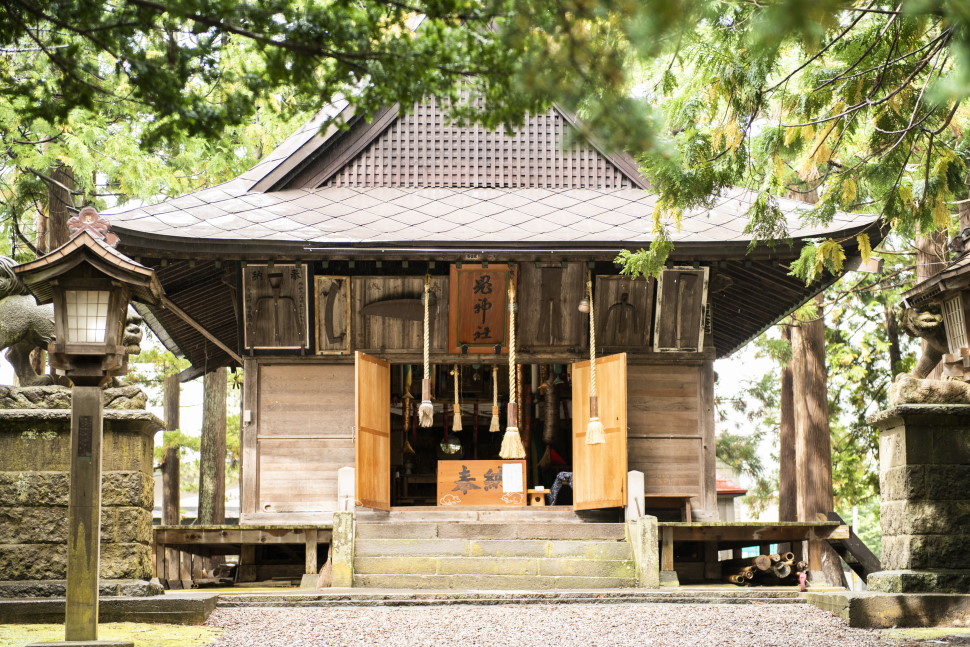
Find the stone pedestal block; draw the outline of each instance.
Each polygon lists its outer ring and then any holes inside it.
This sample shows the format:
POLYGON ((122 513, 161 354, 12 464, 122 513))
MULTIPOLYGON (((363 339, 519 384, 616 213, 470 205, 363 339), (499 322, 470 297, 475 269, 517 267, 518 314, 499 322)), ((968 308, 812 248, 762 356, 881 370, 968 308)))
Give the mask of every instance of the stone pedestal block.
POLYGON ((970 445, 970 405, 928 405, 908 404, 875 414, 868 421, 880 430, 880 463, 881 519, 883 535, 882 566, 884 570, 868 577, 869 590, 894 593, 970 593, 970 445))
MULTIPOLYGON (((43 582, 54 588, 62 585, 66 575, 67 521, 70 457, 70 409, 0 409, 0 597, 17 594, 17 583, 32 583, 44 590, 43 582)), ((152 510, 153 506, 153 455, 154 435, 163 425, 159 419, 145 410, 106 410, 104 414, 100 576, 107 580, 147 582, 151 577, 152 510)))

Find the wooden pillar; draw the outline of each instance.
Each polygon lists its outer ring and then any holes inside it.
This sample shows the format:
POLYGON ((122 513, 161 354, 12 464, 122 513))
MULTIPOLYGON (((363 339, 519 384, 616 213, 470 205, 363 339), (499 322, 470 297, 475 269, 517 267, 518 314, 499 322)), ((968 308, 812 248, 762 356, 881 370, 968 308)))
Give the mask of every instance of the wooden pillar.
POLYGON ((71 442, 71 464, 68 518, 68 549, 65 634, 65 641, 96 641, 99 605, 98 592, 100 544, 101 462, 103 427, 101 389, 96 386, 75 386, 72 391, 71 442))
POLYGON ((662 528, 661 535, 662 542, 661 551, 661 571, 674 571, 674 554, 673 531, 672 527, 667 526, 662 528))
POLYGON ((256 580, 255 550, 256 546, 249 544, 245 544, 240 547, 239 563, 237 573, 237 581, 242 582, 252 582, 256 580))
POLYGON ((305 544, 306 548, 305 571, 306 574, 317 574, 318 548, 318 531, 315 529, 307 529, 305 532, 305 544))

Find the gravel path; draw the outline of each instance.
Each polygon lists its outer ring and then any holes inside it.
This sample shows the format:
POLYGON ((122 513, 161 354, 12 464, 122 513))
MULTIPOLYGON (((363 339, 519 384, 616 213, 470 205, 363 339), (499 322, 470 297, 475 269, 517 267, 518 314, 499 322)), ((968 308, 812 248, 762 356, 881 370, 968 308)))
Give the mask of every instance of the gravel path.
POLYGON ((831 614, 806 605, 625 604, 557 605, 311 608, 259 608, 217 609, 206 624, 226 630, 213 647, 353 647, 371 645, 386 647, 733 647, 882 647, 887 645, 876 632, 851 628, 831 614))

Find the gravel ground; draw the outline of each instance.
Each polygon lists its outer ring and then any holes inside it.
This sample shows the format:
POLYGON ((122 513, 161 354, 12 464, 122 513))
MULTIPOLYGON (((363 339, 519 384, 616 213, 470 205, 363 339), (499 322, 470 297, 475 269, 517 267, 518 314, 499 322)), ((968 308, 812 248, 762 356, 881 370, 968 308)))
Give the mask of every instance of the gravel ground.
POLYGON ((624 647, 884 647, 888 645, 877 632, 851 628, 831 614, 806 605, 572 604, 554 605, 314 608, 259 608, 217 609, 206 624, 226 630, 211 647, 314 647, 379 645, 383 647, 624 647))

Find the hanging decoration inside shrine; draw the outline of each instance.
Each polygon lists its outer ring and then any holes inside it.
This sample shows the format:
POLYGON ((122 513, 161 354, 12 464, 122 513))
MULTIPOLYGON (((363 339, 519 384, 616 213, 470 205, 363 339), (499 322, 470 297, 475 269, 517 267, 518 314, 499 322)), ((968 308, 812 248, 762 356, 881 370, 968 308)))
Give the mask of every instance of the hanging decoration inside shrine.
POLYGON ((507 426, 499 454, 502 459, 509 460, 520 460, 525 458, 525 451, 518 428, 518 410, 517 401, 518 395, 516 375, 516 357, 515 353, 516 329, 516 305, 515 284, 513 279, 509 284, 508 292, 509 332, 509 399, 507 417, 507 426))
POLYGON ((430 318, 429 314, 430 288, 430 275, 425 276, 423 304, 424 308, 423 315, 423 358, 424 370, 422 384, 422 400, 418 410, 419 426, 426 428, 431 427, 433 423, 433 405, 431 401, 431 375, 430 352, 430 318))
POLYGON ((598 416, 598 409, 596 375, 596 344, 595 309, 593 303, 592 280, 587 281, 587 290, 589 302, 590 357, 589 420, 586 432, 586 444, 592 445, 605 443, 605 432, 604 427, 598 416))

